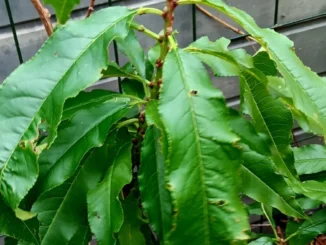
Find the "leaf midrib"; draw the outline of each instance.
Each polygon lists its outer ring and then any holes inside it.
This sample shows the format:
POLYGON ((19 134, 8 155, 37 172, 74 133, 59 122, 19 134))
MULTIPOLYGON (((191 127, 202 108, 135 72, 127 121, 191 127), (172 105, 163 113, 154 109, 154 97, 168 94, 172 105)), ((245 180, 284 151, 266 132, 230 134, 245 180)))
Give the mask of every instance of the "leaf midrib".
POLYGON ((182 79, 186 92, 190 107, 192 122, 195 134, 197 150, 199 154, 199 159, 198 157, 201 174, 200 173, 202 191, 203 189, 204 191, 202 192, 203 198, 203 208, 205 223, 204 221, 204 226, 206 226, 205 233, 205 244, 209 245, 210 243, 209 239, 210 235, 210 232, 208 216, 208 206, 206 201, 208 200, 206 190, 204 183, 204 171, 203 166, 201 149, 199 145, 200 139, 200 137, 198 133, 198 128, 195 122, 197 122, 193 107, 193 102, 190 96, 190 90, 186 82, 186 77, 183 65, 182 64, 180 55, 177 49, 172 50, 175 52, 182 77, 182 79))
MULTIPOLYGON (((78 178, 84 167, 85 167, 86 161, 85 162, 81 168, 79 170, 77 175, 76 173, 76 176, 73 181, 70 185, 56 213, 52 220, 52 221, 48 228, 46 233, 41 242, 42 245, 43 243, 43 242, 48 235, 51 231, 51 228, 54 223, 55 223, 56 219, 62 208, 63 207, 66 200, 70 193, 75 182, 78 178)), ((76 231, 75 234, 77 231, 76 229, 76 231)), ((73 236, 70 238, 71 239, 73 236)))
POLYGON ((268 185, 260 178, 243 164, 242 163, 242 168, 243 168, 248 172, 249 172, 260 182, 268 189, 270 190, 275 194, 280 197, 280 198, 284 204, 285 204, 294 211, 296 211, 294 212, 300 215, 297 217, 302 217, 303 216, 290 205, 287 202, 283 197, 283 196, 278 193, 268 185))
MULTIPOLYGON (((67 70, 62 76, 60 80, 58 81, 49 94, 50 95, 58 85, 68 73, 72 67, 74 67, 76 63, 85 53, 89 48, 91 46, 95 43, 95 41, 112 27, 116 25, 117 23, 126 18, 127 18, 135 12, 130 10, 129 14, 125 15, 117 20, 111 23, 112 24, 93 39, 93 40, 84 50, 75 60, 67 70)), ((17 147, 19 147, 18 144, 29 128, 35 117, 38 113, 49 96, 48 95, 43 101, 37 111, 32 118, 29 123, 24 132, 17 143, 15 144, 16 146, 12 151, 9 156, 8 159, 1 170, 0 175, 0 182, 3 178, 3 173, 4 171, 7 167, 8 163, 11 158, 17 147)), ((55 35, 59 32, 54 32, 52 36, 53 39, 55 35)), ((112 41, 114 38, 113 36, 112 41)))
MULTIPOLYGON (((89 133, 95 128, 97 127, 107 119, 114 114, 125 108, 127 104, 125 105, 121 105, 121 107, 117 107, 112 111, 110 111, 110 114, 106 114, 98 120, 90 127, 88 129, 85 133, 80 135, 80 137, 73 142, 70 146, 65 149, 65 150, 61 155, 55 162, 47 172, 46 177, 47 175, 55 165, 56 163, 60 162, 62 158, 64 158, 67 153, 68 152, 81 140, 89 133)), ((54 188, 53 186, 51 189, 54 188)), ((77 114, 76 116, 78 116, 77 114)), ((48 189, 47 191, 49 191, 48 189)))
MULTIPOLYGON (((157 139, 156 132, 155 128, 153 128, 153 136, 155 143, 155 149, 156 167, 157 179, 158 183, 159 199, 159 203, 160 207, 159 207, 161 211, 160 214, 161 214, 160 217, 162 224, 162 237, 163 245, 165 242, 165 235, 164 237, 165 231, 165 226, 163 214, 162 203, 162 198, 163 194, 161 189, 160 186, 160 181, 158 172, 159 166, 159 155, 157 154, 157 150, 158 152, 160 148, 159 140, 157 139)), ((163 134, 161 129, 156 129, 161 131, 161 134, 163 134)), ((162 135, 161 137, 163 137, 162 135)))
MULTIPOLYGON (((291 178, 291 182, 294 179, 296 179, 292 174, 281 155, 272 135, 266 123, 265 119, 261 113, 261 112, 258 105, 254 95, 253 96, 252 91, 250 87, 247 82, 247 78, 246 80, 244 76, 242 76, 246 84, 249 89, 250 93, 252 97, 257 110, 260 116, 263 120, 262 120, 270 138, 272 142, 273 146, 278 154, 277 155, 280 160, 281 160, 282 164, 286 169, 288 173, 289 176, 287 177, 291 178)), ((252 72, 248 69, 246 71, 251 74, 251 76, 257 77, 255 78, 259 81, 261 80, 252 72)))

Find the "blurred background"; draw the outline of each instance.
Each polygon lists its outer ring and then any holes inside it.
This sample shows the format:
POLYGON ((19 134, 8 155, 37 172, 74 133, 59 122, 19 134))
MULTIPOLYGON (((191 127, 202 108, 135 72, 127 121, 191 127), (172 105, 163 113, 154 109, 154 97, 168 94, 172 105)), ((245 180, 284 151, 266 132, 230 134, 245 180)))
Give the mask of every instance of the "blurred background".
MULTIPOLYGON (((326 0, 225 0, 231 5, 238 7, 253 16, 260 27, 272 27, 277 31, 286 35, 294 41, 297 53, 304 63, 321 76, 326 76, 326 0)), ((32 57, 47 39, 47 35, 35 9, 29 0, 0 0, 0 84, 18 66, 32 57)), ((215 11, 204 7, 209 12, 205 13, 195 6, 179 6, 176 11, 175 28, 181 33, 176 36, 181 47, 185 47, 195 39, 207 35, 211 41, 224 37, 232 39, 231 48, 244 48, 250 53, 254 53, 258 48, 255 44, 248 41, 245 36, 232 31, 217 21, 216 17, 238 28, 234 23, 215 11)), ((211 75, 213 83, 222 90, 228 102, 232 107, 237 108, 239 101, 239 92, 238 79, 233 77, 223 78, 217 78, 211 75)), ((132 8, 137 8, 143 6, 163 9, 164 0, 122 0, 118 1, 102 0, 96 0, 95 11, 110 5, 123 5, 132 8)), ((162 30, 163 26, 162 19, 158 16, 146 15, 137 17, 137 21, 143 24, 151 30, 158 32, 162 30)), ((321 142, 321 139, 302 132, 299 128, 294 128, 295 139, 293 144, 301 145, 321 142)), ((102 88, 118 91, 118 78, 99 81, 88 89, 102 88)), ((81 0, 79 5, 75 9, 72 15, 72 19, 84 18, 88 8, 89 0, 81 0)), ((109 50, 110 60, 117 61, 122 65, 127 59, 110 45, 109 50)), ((139 39, 144 48, 154 46, 154 41, 140 34, 139 39)), ((53 14, 52 20, 55 25, 55 18, 53 14)), ((53 13, 52 7, 46 6, 53 13)), ((0 245, 3 245, 2 240, 0 236, 0 245)))

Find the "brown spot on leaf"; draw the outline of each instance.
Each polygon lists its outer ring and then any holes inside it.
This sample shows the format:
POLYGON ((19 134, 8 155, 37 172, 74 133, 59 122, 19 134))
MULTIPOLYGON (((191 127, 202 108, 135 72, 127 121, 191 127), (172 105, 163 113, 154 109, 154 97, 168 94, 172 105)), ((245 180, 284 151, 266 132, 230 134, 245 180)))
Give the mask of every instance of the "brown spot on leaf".
POLYGON ((193 90, 189 93, 193 96, 194 96, 198 94, 198 91, 197 90, 193 90))

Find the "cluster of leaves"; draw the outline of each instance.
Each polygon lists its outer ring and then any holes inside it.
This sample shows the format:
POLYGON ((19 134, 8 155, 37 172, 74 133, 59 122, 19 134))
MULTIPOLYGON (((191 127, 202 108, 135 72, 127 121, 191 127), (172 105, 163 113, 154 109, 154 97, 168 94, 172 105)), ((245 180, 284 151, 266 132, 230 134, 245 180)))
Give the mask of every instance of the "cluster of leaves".
POLYGON ((113 7, 100 10, 87 19, 65 23, 77 1, 65 0, 66 4, 47 0, 56 10, 60 25, 35 56, 12 73, 0 87, 0 233, 7 236, 6 244, 35 244, 86 245, 94 237, 100 245, 185 244, 286 244, 305 245, 321 234, 326 233, 326 210, 312 211, 326 203, 326 148, 322 145, 311 145, 300 148, 291 148, 294 119, 305 131, 321 136, 326 136, 326 82, 303 64, 295 54, 292 41, 270 29, 260 29, 251 17, 242 11, 229 6, 220 0, 168 0, 165 11, 147 8, 132 10, 122 7, 113 7), (173 10, 181 4, 204 4, 225 14, 241 25, 262 48, 252 57, 242 49, 228 50, 229 40, 222 38, 213 42, 204 37, 184 48, 179 48, 174 38, 173 25, 173 10), (241 90, 241 103, 239 111, 227 107, 223 94, 212 85, 206 66, 217 76, 238 76, 241 90), (134 22, 134 16, 146 13, 160 14, 165 22, 163 34, 158 35, 134 22), (100 90, 81 92, 101 78, 122 77, 123 93, 100 90), (274 234, 255 234, 250 229, 249 217, 253 214, 263 215, 269 221, 274 234), (109 61, 108 46, 113 40, 130 61, 122 67, 109 61), (145 55, 133 30, 139 30, 157 40, 157 44, 145 55), (248 196, 253 202, 250 206, 241 200, 248 196), (286 225, 280 221, 279 216, 287 219, 286 225), (281 234, 276 228, 287 229, 281 234))

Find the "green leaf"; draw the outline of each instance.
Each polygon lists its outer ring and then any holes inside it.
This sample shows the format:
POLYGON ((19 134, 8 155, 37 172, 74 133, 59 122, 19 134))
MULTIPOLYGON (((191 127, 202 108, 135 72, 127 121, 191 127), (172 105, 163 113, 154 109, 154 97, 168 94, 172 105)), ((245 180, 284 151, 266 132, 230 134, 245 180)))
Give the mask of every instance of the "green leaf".
POLYGON ((67 98, 74 97, 81 91, 101 78, 101 71, 106 67, 108 59, 107 46, 113 38, 127 36, 129 24, 136 12, 123 7, 116 7, 101 10, 95 13, 88 19, 71 22, 56 31, 47 41, 36 55, 28 62, 22 65, 11 74, 0 87, 0 192, 8 204, 13 208, 18 207, 19 203, 36 181, 37 173, 36 153, 32 151, 31 145, 38 136, 37 126, 40 122, 40 115, 48 127, 49 132, 48 143, 52 143, 56 136, 56 128, 60 121, 64 103, 67 98), (10 182, 16 179, 15 186, 10 182))
MULTIPOLYGON (((0 151, 0 191, 6 203, 13 209, 17 209, 20 202, 25 196, 36 181, 39 169, 37 162, 37 157, 34 151, 33 147, 31 143, 27 141, 28 142, 22 142, 18 145, 13 153, 6 163, 1 161, 1 156, 5 155, 6 150, 0 151)), ((0 131, 4 134, 7 133, 6 129, 5 131, 0 131)), ((6 147, 6 142, 4 142, 3 146, 6 147)))
POLYGON ((195 54, 198 58, 211 67, 214 72, 215 76, 237 76, 240 74, 241 66, 244 66, 249 68, 253 68, 253 62, 251 56, 248 55, 245 50, 241 49, 230 51, 228 50, 228 46, 231 41, 227 39, 222 38, 214 42, 209 41, 208 37, 202 37, 190 45, 186 50, 191 52, 195 54))
POLYGON ((256 202, 252 203, 248 205, 247 204, 247 208, 248 210, 250 215, 263 215, 263 210, 262 212, 261 204, 259 202, 256 202))
POLYGON ((296 217, 305 217, 295 199, 295 193, 290 188, 281 175, 276 174, 275 166, 271 158, 271 153, 268 147, 268 142, 266 136, 257 134, 251 123, 247 120, 243 118, 234 110, 230 109, 230 119, 232 130, 241 137, 243 156, 243 165, 241 169, 242 177, 242 191, 248 196, 255 200, 278 209, 288 215, 296 217))
POLYGON ((50 148, 42 153, 39 160, 40 170, 40 193, 45 192, 61 184, 73 175, 84 155, 91 149, 103 145, 108 132, 112 125, 122 118, 128 111, 129 99, 125 98, 113 98, 95 106, 87 110, 82 110, 76 113, 71 120, 66 124, 59 131, 58 137, 50 148))
POLYGON ((70 15, 75 5, 79 4, 80 2, 80 0, 44 0, 44 3, 52 5, 52 6, 55 10, 56 15, 58 23, 61 24, 65 24, 70 17, 70 15))
POLYGON ((142 84, 137 81, 126 78, 121 81, 121 85, 124 93, 130 95, 137 97, 141 99, 144 99, 145 95, 144 88, 142 84))
POLYGON ((230 123, 233 130, 240 138, 242 143, 243 143, 249 146, 251 150, 252 150, 263 155, 267 156, 271 154, 270 151, 268 144, 268 137, 266 137, 266 135, 261 133, 257 133, 255 129, 251 123, 240 115, 239 112, 231 108, 229 108, 229 113, 230 123))
POLYGON ((143 234, 140 229, 143 222, 140 220, 141 214, 138 204, 138 202, 133 193, 131 193, 123 202, 122 204, 124 213, 124 220, 120 230, 118 234, 119 244, 120 245, 146 245, 146 242, 143 234))
POLYGON ((264 75, 269 76, 276 76, 278 75, 278 71, 275 62, 272 60, 271 60, 268 53, 264 51, 258 51, 253 57, 254 67, 264 73, 264 75))
POLYGON ((312 241, 314 238, 321 234, 325 234, 326 232, 326 210, 324 209, 317 212, 311 216, 309 220, 307 220, 296 229, 298 230, 291 234, 288 234, 288 236, 293 236, 289 241, 289 245, 305 245, 312 241))
POLYGON ((277 65, 279 71, 283 76, 289 89, 292 94, 293 101, 296 108, 310 118, 313 118, 318 121, 323 130, 324 135, 326 135, 326 100, 324 99, 324 95, 326 87, 326 82, 309 68, 305 66, 295 53, 293 43, 285 36, 270 29, 262 29, 258 27, 253 18, 244 12, 236 8, 228 6, 221 0, 207 0, 199 1, 196 2, 206 4, 214 8, 230 17, 246 30, 268 53, 271 59, 274 60, 277 65))
POLYGON ((123 77, 135 80, 139 82, 143 82, 146 80, 134 73, 134 70, 130 64, 131 63, 127 63, 124 67, 120 67, 114 62, 109 62, 105 70, 103 72, 102 70, 103 78, 116 77, 123 77))
POLYGON ((90 230, 88 226, 83 226, 82 228, 81 226, 69 242, 68 245, 88 245, 90 240, 91 240, 92 236, 90 230))
POLYGON ((269 237, 262 237, 258 239, 249 243, 248 245, 273 245, 275 244, 273 239, 269 237))
POLYGON ((243 87, 242 102, 245 103, 253 122, 257 132, 264 134, 268 137, 269 145, 272 153, 273 153, 271 157, 275 165, 278 172, 288 178, 293 185, 290 187, 295 187, 297 191, 301 191, 301 189, 294 166, 294 157, 290 147, 292 135, 291 132, 293 124, 291 112, 284 106, 280 100, 272 97, 268 92, 266 87, 267 83, 267 79, 262 73, 255 69, 249 69, 243 71, 240 79, 243 87))
POLYGON ((259 202, 266 204, 278 209, 285 214, 295 217, 302 218, 305 216, 295 199, 295 194, 287 184, 282 176, 275 173, 273 163, 269 157, 261 155, 251 150, 244 150, 243 155, 244 163, 242 167, 242 189, 244 194, 259 202))
POLYGON ((296 199, 298 200, 297 201, 300 207, 305 210, 309 210, 317 208, 322 204, 322 202, 317 200, 313 200, 309 198, 305 197, 300 197, 296 199))
POLYGON ((306 132, 313 133, 317 135, 323 135, 323 129, 320 124, 316 118, 312 118, 303 113, 295 107, 293 101, 292 96, 289 90, 286 86, 284 79, 277 77, 268 77, 268 89, 273 96, 282 98, 283 103, 290 109, 291 109, 293 116, 301 128, 306 132))
POLYGON ((132 64, 135 68, 137 72, 141 77, 145 79, 146 77, 146 66, 145 57, 143 49, 138 41, 134 31, 130 30, 127 36, 123 39, 117 39, 119 49, 123 54, 127 56, 132 64))
POLYGON ((108 155, 107 150, 107 146, 104 146, 91 153, 85 158, 73 177, 71 178, 63 184, 40 196, 33 206, 31 211, 38 213, 38 218, 40 222, 40 234, 42 238, 42 245, 51 244, 71 244, 76 239, 81 240, 85 237, 85 233, 80 231, 82 228, 82 231, 87 224, 87 208, 86 197, 88 192, 96 187, 96 185, 100 182, 104 172, 107 168, 108 155), (78 233, 80 237, 76 237, 78 233))
POLYGON ((295 158, 295 166, 299 175, 319 173, 319 172, 326 171, 326 147, 321 145, 309 145, 299 148, 293 148, 293 150, 295 158))
POLYGON ((161 51, 160 46, 158 42, 154 47, 150 48, 148 52, 148 59, 151 64, 155 67, 155 64, 157 60, 160 56, 160 49, 161 51))
POLYGON ((14 212, 5 204, 1 198, 0 199, 0 234, 13 238, 20 241, 23 241, 38 245, 39 244, 38 230, 37 223, 35 219, 26 221, 21 220, 16 217, 14 212))
POLYGON ((63 112, 61 120, 63 121, 69 119, 71 119, 78 111, 90 109, 96 105, 97 105, 112 98, 113 97, 118 96, 117 93, 111 91, 103 90, 93 90, 90 92, 85 92, 83 91, 79 93, 76 97, 68 99, 65 103, 63 112))
POLYGON ((7 237, 3 240, 5 241, 5 245, 17 245, 18 243, 18 241, 17 240, 10 237, 7 237))
MULTIPOLYGON (((139 171, 139 188, 142 201, 142 205, 150 222, 150 223, 160 238, 162 245, 167 241, 167 236, 171 228, 172 222, 172 202, 170 194, 166 188, 167 183, 165 173, 166 169, 165 164, 166 157, 164 156, 162 144, 167 144, 166 137, 162 132, 162 130, 156 126, 152 126, 147 129, 141 151, 141 163, 139 171)), ((151 102, 151 104, 148 104, 146 110, 146 118, 150 118, 152 116, 158 119, 158 114, 155 102, 151 102)), ((166 155, 167 146, 165 146, 165 153, 166 155)))
POLYGON ((221 244, 228 244, 232 241, 240 241, 249 238, 245 233, 249 228, 248 218, 243 206, 238 197, 237 183, 240 164, 238 158, 239 152, 230 145, 239 139, 232 133, 227 118, 228 111, 222 93, 214 88, 210 81, 205 69, 197 58, 182 50, 173 47, 166 57, 163 68, 163 79, 164 83, 163 90, 160 96, 159 111, 168 136, 169 148, 169 186, 174 202, 174 226, 170 238, 170 244, 216 244, 216 240, 221 244))
POLYGON ((132 181, 131 147, 130 138, 127 142, 125 140, 109 146, 109 154, 110 158, 108 162, 109 167, 102 182, 93 190, 89 192, 87 197, 88 209, 88 218, 92 233, 94 234, 99 245, 113 245, 117 243, 114 237, 115 233, 118 233, 123 223, 123 211, 118 196, 124 186, 132 181))
POLYGON ((303 194, 310 198, 315 200, 319 200, 323 202, 326 202, 326 183, 324 182, 320 182, 312 180, 308 181, 304 181, 302 184, 304 190, 303 194))

